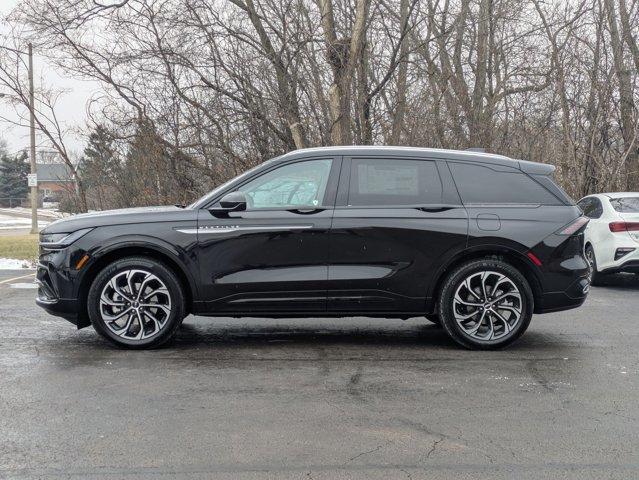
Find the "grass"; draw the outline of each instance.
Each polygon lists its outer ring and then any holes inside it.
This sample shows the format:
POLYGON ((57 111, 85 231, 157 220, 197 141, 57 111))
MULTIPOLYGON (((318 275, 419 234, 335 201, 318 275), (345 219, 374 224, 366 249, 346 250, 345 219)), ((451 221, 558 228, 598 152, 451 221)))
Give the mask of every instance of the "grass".
POLYGON ((32 261, 38 258, 38 235, 23 234, 21 235, 0 235, 0 258, 7 258, 32 261))

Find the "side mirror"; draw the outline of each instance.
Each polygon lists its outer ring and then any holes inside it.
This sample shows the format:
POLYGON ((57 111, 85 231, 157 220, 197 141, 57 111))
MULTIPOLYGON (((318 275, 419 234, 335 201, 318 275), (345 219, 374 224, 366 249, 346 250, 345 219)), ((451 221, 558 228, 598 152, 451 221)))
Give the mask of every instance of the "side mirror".
POLYGON ((227 194, 221 199, 219 203, 219 207, 214 207, 210 210, 214 213, 226 213, 240 211, 245 211, 247 206, 246 195, 241 192, 237 191, 235 192, 231 192, 227 194))

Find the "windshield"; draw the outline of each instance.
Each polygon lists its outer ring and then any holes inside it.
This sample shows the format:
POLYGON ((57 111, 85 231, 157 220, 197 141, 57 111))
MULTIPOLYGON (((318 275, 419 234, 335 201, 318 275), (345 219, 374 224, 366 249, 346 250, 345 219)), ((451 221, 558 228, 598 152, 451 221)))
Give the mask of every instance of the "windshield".
POLYGON ((233 183, 249 176, 253 173, 258 169, 262 167, 271 163, 280 157, 276 157, 259 164, 254 167, 218 186, 208 193, 198 199, 186 208, 194 208, 199 205, 203 205, 223 191, 230 185, 233 183))
POLYGON ((639 213, 639 197, 626 197, 622 198, 611 199, 610 202, 613 207, 617 212, 624 213, 639 213))

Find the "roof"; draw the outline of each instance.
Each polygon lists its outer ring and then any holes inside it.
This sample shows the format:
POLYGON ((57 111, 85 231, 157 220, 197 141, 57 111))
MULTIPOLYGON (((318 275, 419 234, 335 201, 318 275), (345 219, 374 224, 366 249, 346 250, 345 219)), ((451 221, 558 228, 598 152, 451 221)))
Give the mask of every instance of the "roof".
POLYGON ((608 192, 604 193, 590 194, 581 198, 588 198, 592 197, 601 198, 622 198, 635 197, 639 197, 639 192, 608 192))
POLYGON ((70 170, 67 165, 59 163, 53 163, 49 164, 36 164, 36 170, 38 177, 38 182, 72 182, 73 178, 70 170))
POLYGON ((405 156, 425 156, 445 160, 472 161, 512 167, 522 170, 527 173, 548 175, 556 169, 553 165, 514 159, 507 156, 470 150, 454 150, 427 148, 399 146, 332 146, 328 147, 316 147, 296 150, 283 155, 277 160, 288 160, 298 157, 329 152, 335 155, 374 155, 384 152, 390 155, 405 156))

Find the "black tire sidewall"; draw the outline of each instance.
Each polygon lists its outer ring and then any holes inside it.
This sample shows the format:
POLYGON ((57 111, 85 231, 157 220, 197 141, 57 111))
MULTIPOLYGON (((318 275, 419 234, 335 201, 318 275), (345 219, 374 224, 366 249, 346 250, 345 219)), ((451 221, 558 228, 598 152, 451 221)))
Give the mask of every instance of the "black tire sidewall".
MULTIPOLYGON (((602 274, 598 272, 598 268, 597 264, 596 255, 594 249, 591 245, 587 245, 585 250, 586 252, 590 251, 592 254, 592 260, 591 285, 597 285, 601 279, 602 274)), ((586 257, 587 262, 590 263, 586 257)))
POLYGON ((179 280, 171 270, 159 261, 144 257, 130 257, 115 261, 108 265, 96 276, 89 290, 87 301, 87 309, 89 317, 94 328, 98 333, 111 342, 121 347, 134 349, 149 348, 160 346, 169 340, 176 332, 184 316, 184 295, 179 280), (137 341, 121 338, 108 329, 103 320, 99 311, 99 299, 103 288, 110 279, 119 272, 133 268, 145 270, 155 275, 165 283, 170 295, 172 308, 167 322, 159 333, 147 339, 137 341))
POLYGON ((457 343, 467 348, 484 350, 500 348, 510 344, 519 338, 527 329, 531 321, 534 308, 534 300, 531 288, 525 277, 513 266, 501 260, 483 259, 464 263, 453 271, 446 279, 442 287, 438 304, 438 311, 441 322, 448 335, 457 343), (520 291, 522 298, 522 316, 519 322, 511 332, 504 337, 494 341, 483 341, 467 336, 456 322, 453 312, 453 299, 456 289, 464 278, 481 271, 495 271, 506 275, 512 280, 520 291))

